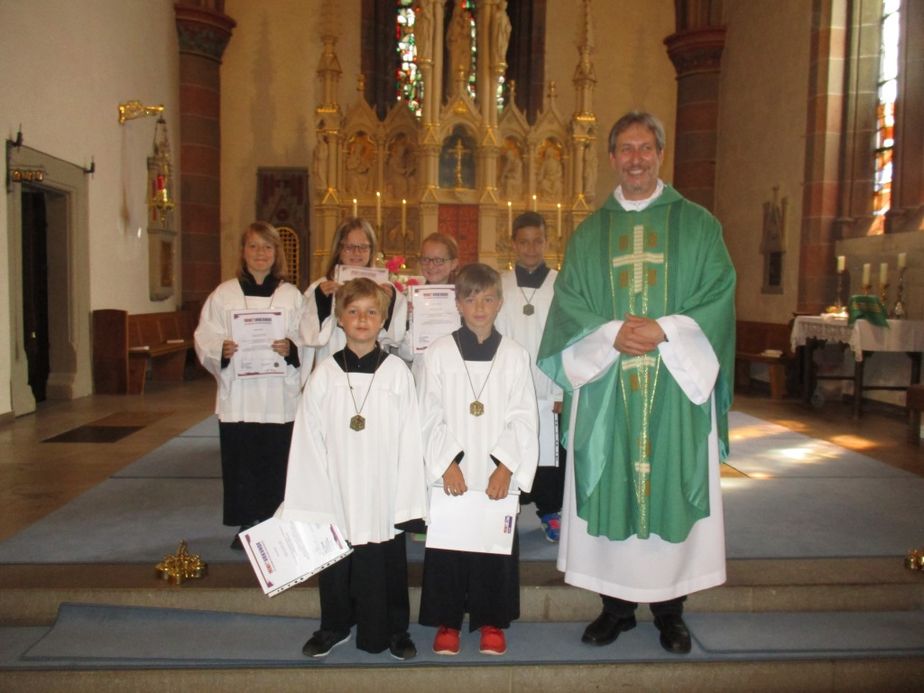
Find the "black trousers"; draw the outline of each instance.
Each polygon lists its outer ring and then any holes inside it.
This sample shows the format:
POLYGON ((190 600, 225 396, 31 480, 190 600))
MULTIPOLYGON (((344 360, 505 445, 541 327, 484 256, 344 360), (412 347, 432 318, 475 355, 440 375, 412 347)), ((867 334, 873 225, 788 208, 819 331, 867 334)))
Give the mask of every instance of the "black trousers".
MULTIPOLYGON (((601 595, 603 606, 603 610, 607 613, 618 618, 626 618, 635 614, 638 603, 626 601, 621 599, 605 595, 601 595)), ((669 600, 660 602, 653 602, 649 604, 650 611, 656 616, 665 616, 672 615, 681 616, 683 612, 683 604, 686 599, 686 595, 669 600)))
POLYGON ((219 422, 219 431, 223 486, 223 524, 233 526, 254 524, 272 516, 284 498, 289 448, 293 429, 293 422, 278 424, 243 422, 219 422))
POLYGON ((535 503, 537 515, 541 517, 549 513, 560 512, 562 507, 565 476, 566 452, 564 446, 559 446, 559 465, 555 467, 538 467, 535 476, 532 488, 529 493, 521 493, 520 504, 525 505, 531 502, 535 503))
POLYGON ((436 627, 443 625, 460 631, 465 614, 469 612, 469 630, 473 631, 483 626, 506 628, 519 616, 518 537, 515 533, 511 555, 505 555, 433 549, 427 549, 425 553, 422 591, 419 621, 421 625, 436 627))
POLYGON ((357 626, 356 647, 372 653, 383 652, 388 646, 392 636, 406 633, 409 625, 409 607, 407 565, 405 536, 403 532, 390 541, 354 546, 352 554, 322 571, 319 576, 321 615, 321 629, 339 632, 349 631, 353 624, 357 626))

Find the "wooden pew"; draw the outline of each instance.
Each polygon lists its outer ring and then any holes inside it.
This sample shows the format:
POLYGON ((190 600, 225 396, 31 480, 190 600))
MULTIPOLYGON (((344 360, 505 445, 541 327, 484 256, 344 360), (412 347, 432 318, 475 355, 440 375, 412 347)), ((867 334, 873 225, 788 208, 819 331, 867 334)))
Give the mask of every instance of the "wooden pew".
POLYGON ((772 399, 783 399, 787 393, 786 379, 787 368, 793 360, 790 344, 791 325, 739 320, 736 324, 736 343, 735 380, 736 388, 746 389, 750 384, 750 367, 753 362, 767 365, 772 399))
POLYGON ((924 384, 911 384, 907 391, 906 406, 908 414, 908 442, 918 446, 921 444, 920 430, 921 426, 921 414, 924 409, 924 384))
POLYGON ((192 335, 196 324, 196 316, 189 311, 182 310, 167 312, 130 315, 125 311, 114 309, 93 310, 93 367, 95 392, 113 394, 142 394, 149 363, 153 380, 168 381, 182 381, 188 352, 193 349, 192 335))

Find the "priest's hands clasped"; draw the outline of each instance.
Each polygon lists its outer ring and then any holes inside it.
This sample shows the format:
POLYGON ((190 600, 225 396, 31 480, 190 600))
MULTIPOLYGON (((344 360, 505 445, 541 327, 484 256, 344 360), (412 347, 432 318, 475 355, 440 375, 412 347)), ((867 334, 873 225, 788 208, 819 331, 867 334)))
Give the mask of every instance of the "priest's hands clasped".
POLYGON ((635 356, 644 354, 657 348, 659 344, 667 339, 663 330, 657 321, 650 318, 627 313, 623 324, 618 332, 614 341, 614 348, 623 353, 635 356))

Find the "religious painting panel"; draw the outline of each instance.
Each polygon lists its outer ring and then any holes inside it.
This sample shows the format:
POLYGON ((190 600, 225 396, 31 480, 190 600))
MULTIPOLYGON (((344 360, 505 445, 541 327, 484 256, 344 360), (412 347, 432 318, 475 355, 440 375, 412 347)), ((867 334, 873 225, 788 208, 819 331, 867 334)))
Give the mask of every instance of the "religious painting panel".
POLYGON ((502 200, 516 201, 522 198, 524 188, 523 184, 524 160, 525 145, 517 138, 510 135, 504 138, 501 150, 497 186, 502 200))
POLYGON ((555 138, 546 138, 537 150, 536 168, 537 174, 537 190, 539 199, 545 202, 556 203, 562 202, 564 173, 563 145, 555 138))
POLYGON ((410 197, 416 193, 417 156, 416 147, 407 133, 401 132, 391 138, 386 149, 385 174, 386 179, 385 184, 386 189, 393 199, 404 199, 410 197))
POLYGON ((479 213, 477 205, 440 205, 438 215, 438 231, 455 238, 459 246, 460 267, 478 261, 479 223, 478 219, 479 213))
POLYGON ((290 244, 285 251, 298 253, 298 257, 291 258, 288 264, 290 271, 294 273, 288 279, 300 287, 306 286, 308 282, 307 270, 308 264, 307 250, 309 246, 309 176, 306 168, 257 168, 257 179, 256 219, 268 222, 281 229, 288 228, 297 236, 297 244, 290 244))
POLYGON ((474 135, 470 134, 464 126, 456 125, 451 134, 443 142, 440 153, 439 164, 439 186, 442 188, 475 189, 475 161, 476 141, 474 135))
POLYGON ((347 193, 355 196, 371 194, 373 190, 376 160, 376 147, 373 138, 367 133, 363 131, 358 131, 346 140, 344 154, 345 186, 347 193))

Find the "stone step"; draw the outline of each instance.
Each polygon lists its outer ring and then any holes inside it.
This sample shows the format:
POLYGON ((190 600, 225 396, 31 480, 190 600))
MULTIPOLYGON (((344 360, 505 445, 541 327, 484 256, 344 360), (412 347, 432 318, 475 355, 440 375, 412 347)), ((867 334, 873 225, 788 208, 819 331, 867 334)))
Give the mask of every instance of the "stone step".
MULTIPOLYGON (((315 578, 270 599, 259 591, 249 566, 243 563, 210 565, 207 577, 174 585, 157 578, 153 565, 138 564, 48 565, 0 565, 0 625, 47 625, 53 623, 60 603, 72 602, 210 610, 269 615, 317 618, 320 610, 315 578)), ((854 611, 924 610, 924 573, 905 570, 901 557, 891 558, 842 559, 745 560, 728 562, 728 582, 720 587, 691 595, 686 606, 689 612, 854 611)), ((600 603, 597 595, 564 584, 561 575, 550 562, 522 562, 521 567, 521 621, 590 621, 599 613, 600 603)), ((419 602, 420 564, 410 564, 412 619, 416 619, 416 606, 419 602)), ((649 619, 647 609, 639 609, 639 618, 649 619)))

